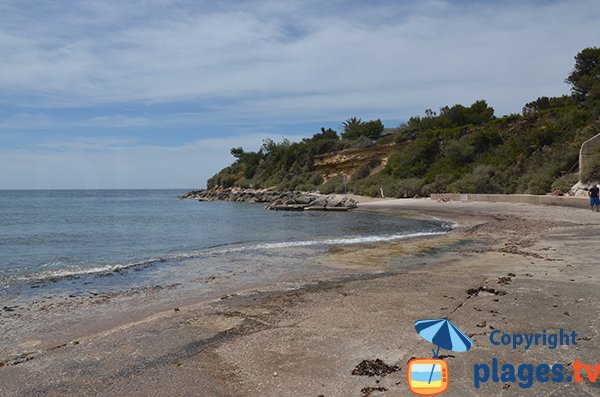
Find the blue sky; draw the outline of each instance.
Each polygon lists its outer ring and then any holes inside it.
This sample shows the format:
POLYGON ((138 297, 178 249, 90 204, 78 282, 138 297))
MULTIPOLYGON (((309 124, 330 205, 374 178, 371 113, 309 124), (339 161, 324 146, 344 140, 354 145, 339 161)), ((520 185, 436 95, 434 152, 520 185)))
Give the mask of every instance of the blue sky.
POLYGON ((583 48, 600 44, 600 1, 367 1, 206 1, 176 0, 85 1, 0 0, 0 189, 91 188, 203 188, 207 178, 232 161, 228 151, 233 145, 255 150, 266 137, 298 139, 316 133, 321 126, 337 129, 347 117, 379 118, 390 128, 425 109, 486 99, 498 115, 520 112, 523 104, 542 95, 551 96, 566 94, 570 88, 562 82, 573 66, 573 56, 583 48))

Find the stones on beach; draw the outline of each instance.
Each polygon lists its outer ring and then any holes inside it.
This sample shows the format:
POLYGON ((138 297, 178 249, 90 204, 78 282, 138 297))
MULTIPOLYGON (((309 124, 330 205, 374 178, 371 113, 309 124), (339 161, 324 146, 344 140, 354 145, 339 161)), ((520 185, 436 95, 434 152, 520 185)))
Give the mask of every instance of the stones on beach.
POLYGON ((373 397, 373 393, 376 392, 384 392, 388 390, 388 389, 384 387, 379 386, 377 387, 365 387, 361 389, 361 393, 362 393, 361 397, 373 397))
POLYGON ((396 372, 402 369, 397 365, 392 366, 385 364, 382 360, 378 359, 367 359, 369 360, 364 360, 355 367, 351 374, 361 376, 384 376, 388 374, 396 372))
POLYGON ((466 292, 469 297, 488 295, 492 295, 501 296, 507 295, 506 291, 497 290, 493 288, 484 286, 481 286, 475 289, 468 289, 466 292))
POLYGON ((310 207, 319 207, 323 208, 327 206, 328 204, 328 202, 326 198, 324 197, 316 197, 315 199, 311 201, 308 205, 310 207))
POLYGON ((356 208, 358 203, 354 200, 345 196, 333 195, 323 195, 318 193, 294 191, 288 192, 281 192, 262 189, 248 189, 230 188, 228 189, 218 189, 193 191, 185 194, 179 197, 186 199, 194 199, 200 201, 221 201, 244 202, 269 203, 265 209, 276 210, 300 211, 307 210, 332 210, 343 211, 356 208))
POLYGON ((4 362, 2 362, 2 366, 11 366, 19 364, 28 361, 32 360, 37 352, 24 352, 4 362))

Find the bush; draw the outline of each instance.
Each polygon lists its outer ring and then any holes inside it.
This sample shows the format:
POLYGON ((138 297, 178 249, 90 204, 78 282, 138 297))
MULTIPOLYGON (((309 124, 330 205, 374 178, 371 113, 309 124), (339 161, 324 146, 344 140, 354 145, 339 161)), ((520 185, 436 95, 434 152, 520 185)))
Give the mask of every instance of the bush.
POLYGON ((528 183, 526 193, 538 195, 543 195, 551 192, 552 184, 556 178, 548 172, 543 172, 539 174, 534 176, 528 183))
POLYGON ((306 191, 306 192, 310 191, 314 191, 316 190, 316 186, 312 184, 308 183, 304 183, 306 184, 301 184, 297 185, 295 190, 300 191, 306 191))
POLYGON ((424 180, 420 178, 409 178, 398 181, 395 197, 402 198, 417 197, 422 195, 422 189, 424 185, 424 180))
POLYGON ((395 196, 389 192, 395 192, 395 186, 396 180, 388 175, 379 174, 365 179, 353 182, 351 186, 354 193, 367 196, 378 197, 381 195, 380 190, 383 188, 385 196, 395 196))
POLYGON ((496 172, 494 167, 489 165, 479 165, 470 173, 464 175, 458 180, 449 186, 449 190, 454 193, 487 193, 492 194, 501 192, 501 189, 494 179, 496 172))
POLYGON ((359 167, 356 170, 351 176, 352 180, 359 180, 365 178, 370 175, 371 169, 370 165, 368 164, 364 164, 359 167))
POLYGON ((421 190, 421 195, 425 196, 429 196, 434 193, 445 193, 450 191, 448 187, 453 181, 452 175, 444 174, 439 174, 435 177, 434 181, 424 185, 421 190))
POLYGON ((321 185, 323 182, 323 178, 321 174, 317 173, 314 173, 309 179, 309 183, 316 186, 321 185))
POLYGON ((336 193, 340 194, 344 193, 344 185, 342 176, 338 175, 329 179, 329 180, 319 186, 319 191, 323 194, 329 194, 336 193))
POLYGON ((362 149, 372 147, 377 145, 377 142, 367 137, 363 136, 359 136, 359 137, 351 141, 349 145, 349 148, 353 148, 362 149))
POLYGON ((572 174, 567 174, 557 179, 552 183, 551 188, 551 192, 558 190, 564 193, 570 191, 573 186, 579 181, 579 177, 578 173, 570 173, 572 174))
POLYGON ((375 197, 381 196, 381 189, 383 189, 384 195, 387 197, 394 197, 399 198, 420 196, 422 187, 424 186, 424 180, 420 178, 413 178, 397 179, 389 175, 379 174, 362 180, 354 181, 351 187, 353 192, 360 195, 375 197))

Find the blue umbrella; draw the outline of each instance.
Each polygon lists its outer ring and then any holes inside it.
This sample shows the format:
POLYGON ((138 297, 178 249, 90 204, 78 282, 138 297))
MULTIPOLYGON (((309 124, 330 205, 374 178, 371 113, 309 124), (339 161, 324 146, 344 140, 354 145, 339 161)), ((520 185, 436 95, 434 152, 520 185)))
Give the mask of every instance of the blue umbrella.
MULTIPOLYGON (((437 346, 437 351, 433 351, 434 358, 438 357, 440 348, 457 352, 465 352, 470 349, 473 343, 467 335, 466 335, 446 318, 443 319, 417 320, 415 324, 415 328, 417 332, 421 337, 437 346)), ((433 365, 429 380, 430 384, 435 366, 433 365)))

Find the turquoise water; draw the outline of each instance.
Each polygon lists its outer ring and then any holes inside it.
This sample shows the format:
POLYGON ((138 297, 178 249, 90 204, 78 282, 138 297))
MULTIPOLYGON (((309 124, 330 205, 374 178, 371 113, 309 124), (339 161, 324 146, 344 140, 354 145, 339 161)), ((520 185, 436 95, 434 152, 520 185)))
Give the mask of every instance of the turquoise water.
POLYGON ((433 382, 442 380, 441 366, 437 364, 413 364, 410 374, 410 379, 414 381, 429 382, 433 382))
POLYGON ((62 191, 0 191, 0 285, 4 285, 86 275, 100 275, 115 271, 156 266, 176 273, 179 265, 193 258, 197 258, 199 267, 215 266, 214 260, 203 263, 202 259, 220 255, 220 266, 234 258, 253 252, 263 254, 288 247, 316 247, 398 239, 409 236, 444 233, 449 227, 441 222, 409 220, 393 216, 363 212, 334 213, 314 212, 284 212, 266 211, 262 204, 219 202, 201 202, 177 199, 186 190, 66 190, 62 191))

